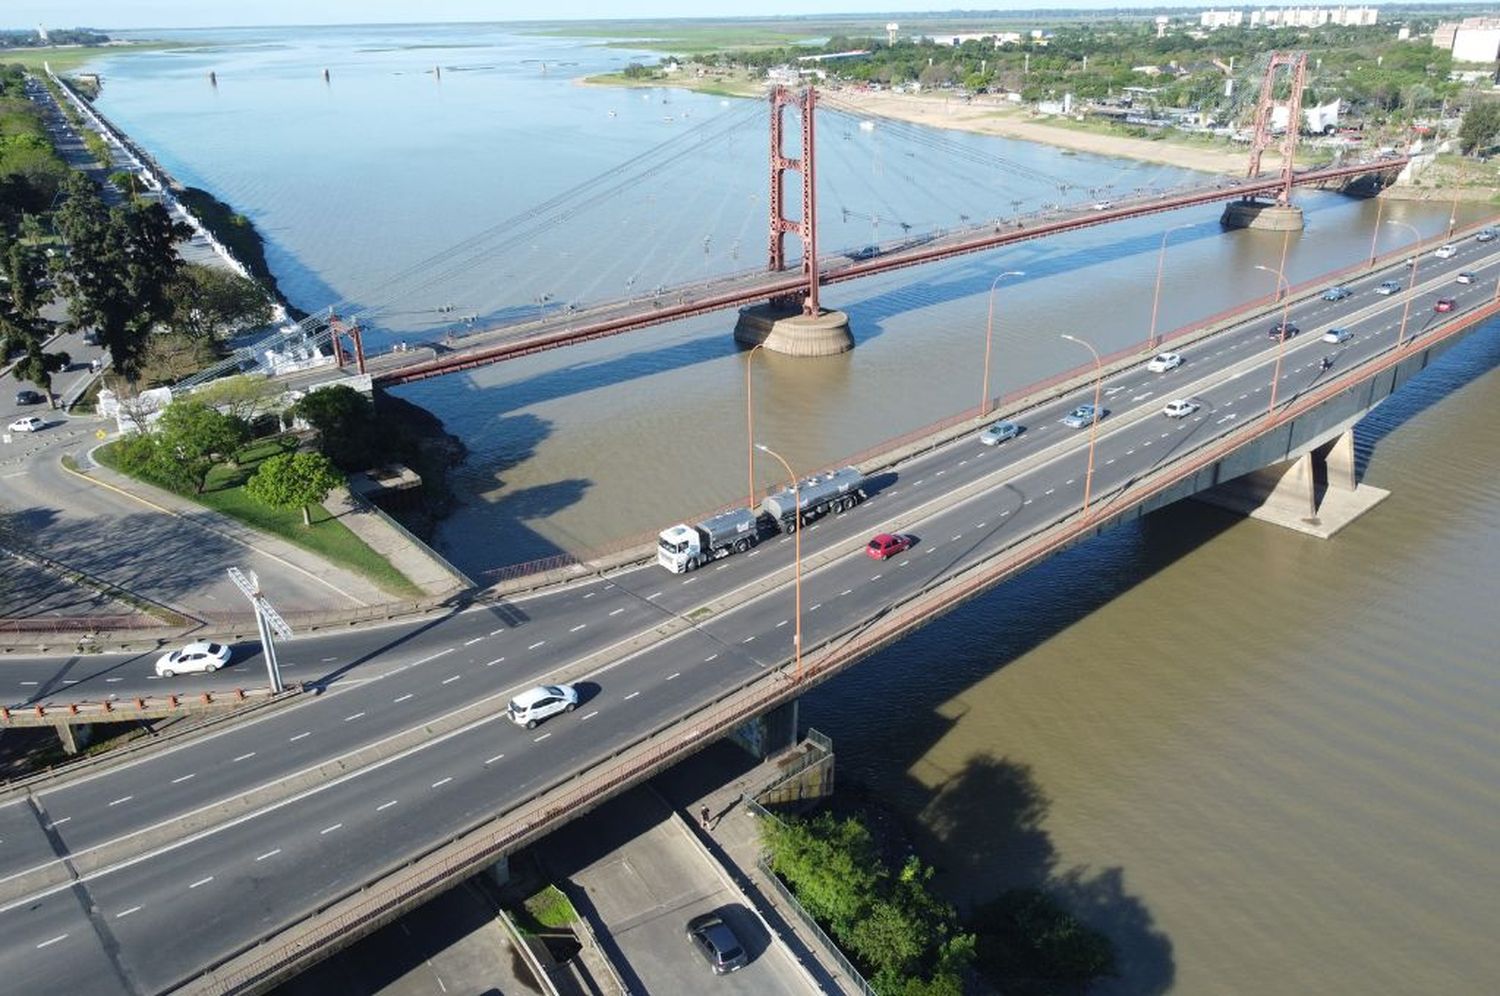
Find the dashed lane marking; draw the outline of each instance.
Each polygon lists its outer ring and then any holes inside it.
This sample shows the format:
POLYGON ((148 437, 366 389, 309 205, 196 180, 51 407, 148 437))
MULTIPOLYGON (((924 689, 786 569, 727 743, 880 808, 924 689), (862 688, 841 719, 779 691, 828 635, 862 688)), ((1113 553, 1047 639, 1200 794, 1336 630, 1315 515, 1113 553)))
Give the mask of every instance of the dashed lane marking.
POLYGON ((324 835, 342 828, 343 824, 341 823, 334 824, 319 831, 320 835, 324 835))
POLYGON ((871 583, 880 580, 883 575, 882 574, 878 574, 870 578, 871 583))
POLYGON ((537 743, 549 738, 552 734, 549 732, 534 738, 534 742, 537 743))
POLYGON ((196 773, 191 773, 171 780, 171 784, 178 784, 196 777, 196 773))
POLYGON ((713 654, 706 658, 704 662, 708 663, 716 660, 719 655, 717 654, 713 654))
POLYGON ((115 914, 115 918, 118 919, 128 916, 140 910, 141 906, 137 905, 115 914))
POLYGON ((743 640, 742 643, 747 643, 751 642, 756 638, 755 635, 751 635, 743 640))
POLYGON ((527 648, 529 650, 534 650, 544 645, 546 643, 545 639, 534 643, 527 648))
POLYGON ((460 679, 462 675, 456 674, 445 679, 441 683, 442 685, 446 685, 456 681, 460 679))
POLYGON ((376 812, 380 812, 397 804, 398 800, 390 800, 376 807, 376 812))
POLYGON ((635 691, 625 696, 623 700, 628 701, 638 696, 640 693, 639 691, 635 691))
POLYGON ((650 601, 655 599, 661 596, 664 592, 659 591, 647 596, 646 600, 650 601))
POLYGON ((251 751, 233 758, 232 761, 237 762, 248 759, 255 756, 257 752, 251 751))
POLYGON ((214 876, 208 876, 190 884, 189 889, 195 889, 201 886, 209 883, 214 880, 214 876))
POLYGON ((587 624, 586 623, 580 624, 570 629, 569 633, 575 633, 580 631, 586 628, 587 624))
POLYGON ((489 667, 494 665, 505 661, 505 657, 500 657, 486 663, 485 666, 489 667))
POLYGON ((485 760, 483 765, 488 765, 504 758, 506 756, 502 753, 485 760))
POLYGON ((367 714, 362 711, 357 713, 346 716, 343 721, 348 722, 361 718, 367 714))
POLYGON ((413 693, 408 693, 392 700, 395 705, 413 698, 413 693))
POLYGON ((470 646, 481 641, 484 637, 476 637, 465 642, 464 646, 470 646))
POLYGON ((680 672, 675 672, 669 676, 664 680, 670 681, 675 679, 680 676, 680 672))
POLYGON ((589 713, 582 717, 581 716, 580 722, 588 720, 598 715, 598 710, 589 713))
POLYGON ((41 949, 66 939, 69 935, 65 933, 46 940, 35 945, 36 949, 41 949))
POLYGON ((823 606, 821 602, 812 606, 808 611, 815 611, 823 606))
POLYGON ((430 788, 436 789, 452 781, 453 780, 451 776, 445 777, 431 784, 430 788))
POLYGON ((623 613, 626 610, 622 607, 612 611, 609 614, 610 617, 623 613))
POLYGON ((306 731, 289 737, 288 742, 294 742, 311 735, 311 731, 306 731))
POLYGON ((782 620, 776 624, 776 628, 780 628, 783 626, 787 625, 789 620, 782 620))
POLYGON ((133 795, 128 795, 112 801, 107 805, 110 807, 125 803, 133 799, 133 795))

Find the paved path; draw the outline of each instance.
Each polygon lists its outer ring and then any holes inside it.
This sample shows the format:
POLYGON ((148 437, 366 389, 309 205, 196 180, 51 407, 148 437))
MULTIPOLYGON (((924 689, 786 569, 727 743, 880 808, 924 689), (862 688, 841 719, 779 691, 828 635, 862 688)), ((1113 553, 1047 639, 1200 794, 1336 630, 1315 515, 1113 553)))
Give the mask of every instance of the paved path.
POLYGON ((346 487, 333 491, 323 505, 330 513, 428 595, 444 595, 461 588, 474 587, 471 583, 446 566, 432 550, 367 506, 353 498, 346 487))

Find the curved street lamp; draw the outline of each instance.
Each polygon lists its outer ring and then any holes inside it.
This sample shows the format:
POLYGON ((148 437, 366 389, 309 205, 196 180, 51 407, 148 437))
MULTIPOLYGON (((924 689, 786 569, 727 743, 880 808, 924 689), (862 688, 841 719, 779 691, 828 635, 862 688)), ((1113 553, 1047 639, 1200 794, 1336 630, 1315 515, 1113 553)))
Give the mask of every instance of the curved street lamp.
POLYGON ((1283 308, 1279 329, 1277 353, 1271 385, 1268 415, 1274 413, 1283 358, 1289 316, 1290 296, 1289 283, 1283 273, 1263 265, 1256 265, 1255 269, 1262 270, 1275 276, 1278 282, 1277 293, 1283 295, 1283 308))
MULTIPOLYGON (((1411 301, 1413 297, 1420 257, 1420 252, 1414 252, 1411 261, 1409 280, 1403 311, 1402 319, 1398 328, 1398 337, 1396 345, 1398 349, 1402 346, 1410 312, 1411 301)), ((1418 247, 1422 240, 1421 232, 1413 225, 1407 222, 1396 220, 1388 220, 1384 223, 1407 228, 1413 233, 1418 247)))
POLYGON ((1099 421, 1102 383, 1102 363, 1097 349, 1090 343, 1080 338, 1064 333, 1061 338, 1081 345, 1088 349, 1093 356, 1096 370, 1094 399, 1090 431, 1083 503, 1081 513, 1086 520, 1091 496, 1091 485, 1094 468, 1094 459, 1097 425, 1099 421))
POLYGON ((1024 271, 1010 270, 996 275, 990 287, 984 364, 983 369, 982 395, 977 420, 982 420, 990 409, 989 380, 994 312, 995 292, 1000 279, 1012 276, 1025 276, 1024 271))
POLYGON ((794 538, 795 578, 795 598, 794 665, 795 681, 799 683, 802 679, 801 649, 802 645, 801 580, 802 573, 801 564, 800 539, 803 532, 801 518, 800 489, 797 478, 787 462, 779 453, 762 444, 755 443, 755 448, 772 456, 781 463, 791 481, 795 506, 793 534, 794 538))
POLYGON ((1165 252, 1168 237, 1172 232, 1188 228, 1194 227, 1193 223, 1183 223, 1168 229, 1163 232, 1159 251, 1158 262, 1148 339, 1148 349, 1155 349, 1157 342, 1157 327, 1158 311, 1163 275, 1165 252))

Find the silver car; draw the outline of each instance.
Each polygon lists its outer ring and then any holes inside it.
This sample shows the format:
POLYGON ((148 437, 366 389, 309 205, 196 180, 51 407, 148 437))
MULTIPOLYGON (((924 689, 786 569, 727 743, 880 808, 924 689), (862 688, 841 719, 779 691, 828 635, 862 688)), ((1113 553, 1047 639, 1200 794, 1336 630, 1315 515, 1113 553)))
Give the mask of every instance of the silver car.
POLYGON ((1101 407, 1095 416, 1095 407, 1091 404, 1087 404, 1076 407, 1061 420, 1064 425, 1077 429, 1089 426, 1093 422, 1102 420, 1108 413, 1107 409, 1101 407))
POLYGON ((1022 430, 1022 426, 1016 423, 1008 421, 998 421, 982 431, 979 437, 981 443, 987 446, 993 446, 1005 441, 1012 439, 1019 435, 1022 430))

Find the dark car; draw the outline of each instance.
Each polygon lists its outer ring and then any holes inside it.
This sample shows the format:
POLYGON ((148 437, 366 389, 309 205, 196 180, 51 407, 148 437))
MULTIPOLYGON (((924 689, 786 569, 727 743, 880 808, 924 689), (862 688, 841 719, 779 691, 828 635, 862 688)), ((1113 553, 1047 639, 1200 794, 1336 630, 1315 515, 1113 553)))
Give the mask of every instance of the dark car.
POLYGON ((1321 298, 1326 301, 1341 301, 1351 296, 1351 291, 1342 286, 1334 286, 1325 291, 1321 298))
POLYGON ((1289 338, 1297 335, 1300 331, 1299 327, 1289 321, 1285 323, 1277 323, 1270 328, 1268 334, 1270 338, 1274 339, 1289 338))
POLYGON ((726 974, 743 967, 748 963, 748 957, 744 947, 733 930, 718 912, 699 915, 687 923, 687 939, 707 959, 714 974, 726 974))
POLYGON ((15 403, 18 405, 30 405, 42 403, 45 399, 39 392, 31 390, 23 390, 18 392, 15 397, 15 403))
POLYGON ((1435 304, 1434 308, 1435 312, 1442 313, 1453 311, 1456 303, 1453 298, 1440 298, 1435 304))

